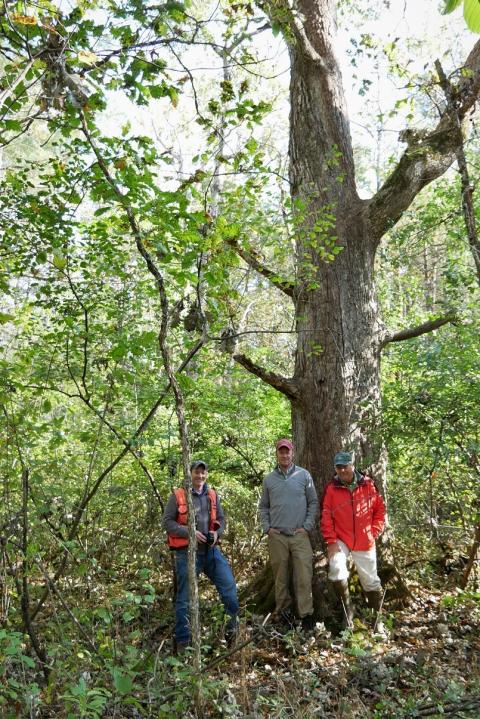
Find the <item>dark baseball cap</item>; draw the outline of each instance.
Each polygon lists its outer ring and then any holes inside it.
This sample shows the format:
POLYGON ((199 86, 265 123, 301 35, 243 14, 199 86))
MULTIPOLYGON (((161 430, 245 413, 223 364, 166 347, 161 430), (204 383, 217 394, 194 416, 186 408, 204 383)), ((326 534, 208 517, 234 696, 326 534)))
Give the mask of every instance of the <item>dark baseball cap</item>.
POLYGON ((334 466, 338 465, 345 466, 353 463, 353 452, 341 451, 336 453, 334 457, 334 466))
POLYGON ((190 471, 199 467, 203 466, 205 470, 209 471, 208 470, 208 466, 206 462, 202 460, 196 460, 191 463, 190 467, 190 471))

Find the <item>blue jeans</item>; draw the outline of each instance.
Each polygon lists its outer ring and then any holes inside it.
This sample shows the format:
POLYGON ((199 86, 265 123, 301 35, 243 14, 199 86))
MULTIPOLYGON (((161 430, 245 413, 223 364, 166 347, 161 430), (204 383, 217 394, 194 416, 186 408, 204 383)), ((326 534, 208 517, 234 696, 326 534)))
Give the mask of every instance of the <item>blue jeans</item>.
MULTIPOLYGON (((217 546, 211 547, 204 553, 196 553, 196 566, 197 576, 203 571, 219 592, 226 613, 230 618, 226 627, 232 629, 236 626, 236 619, 239 609, 236 584, 229 564, 217 546)), ((175 636, 177 643, 188 643, 190 639, 189 622, 189 597, 188 574, 188 549, 180 549, 175 551, 175 559, 177 588, 175 604, 175 636)))

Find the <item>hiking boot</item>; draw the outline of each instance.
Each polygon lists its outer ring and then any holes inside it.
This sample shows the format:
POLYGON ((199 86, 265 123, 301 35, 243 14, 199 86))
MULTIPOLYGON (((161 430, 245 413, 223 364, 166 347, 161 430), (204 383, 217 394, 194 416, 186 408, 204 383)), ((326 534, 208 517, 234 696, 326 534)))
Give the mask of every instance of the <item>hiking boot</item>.
POLYGON ((238 626, 236 622, 231 624, 227 624, 224 631, 224 636, 226 643, 228 647, 232 646, 235 642, 238 632, 238 626))
POLYGON ((370 591, 364 592, 367 600, 368 606, 376 612, 380 611, 382 603, 383 595, 382 588, 377 590, 370 591))
POLYGON ((185 654, 189 646, 189 642, 176 642, 175 652, 177 656, 185 654))
POLYGON ((383 622, 381 612, 383 601, 383 593, 381 587, 380 589, 367 592, 365 592, 369 608, 373 610, 375 619, 374 620, 374 634, 377 634, 387 639, 389 633, 383 622))
POLYGON ((302 616, 301 622, 302 630, 305 631, 312 631, 315 627, 315 621, 313 617, 313 615, 307 615, 303 617, 302 616))
POLYGON ((225 633, 225 640, 228 647, 230 647, 234 645, 236 640, 237 635, 237 631, 232 629, 233 630, 226 630, 225 633))
POLYGON ((343 613, 343 618, 342 625, 343 629, 352 629, 353 627, 354 610, 350 594, 347 580, 340 580, 332 582, 337 595, 341 601, 343 613))

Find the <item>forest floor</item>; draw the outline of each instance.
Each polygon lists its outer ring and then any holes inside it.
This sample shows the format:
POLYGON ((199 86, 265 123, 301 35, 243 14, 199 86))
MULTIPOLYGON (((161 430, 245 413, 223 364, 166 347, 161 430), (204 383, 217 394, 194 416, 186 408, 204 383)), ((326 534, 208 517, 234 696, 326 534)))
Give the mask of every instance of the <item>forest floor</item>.
POLYGON ((358 614, 353 631, 340 633, 334 627, 318 623, 312 632, 303 632, 299 626, 287 631, 272 622, 271 618, 243 613, 235 646, 228 648, 223 638, 221 607, 208 582, 201 582, 202 652, 203 666, 200 677, 194 670, 191 652, 178 656, 173 653, 171 585, 166 572, 156 590, 140 571, 132 583, 109 585, 109 596, 93 592, 76 593, 74 611, 62 612, 60 607, 37 626, 43 637, 50 640, 48 657, 51 668, 46 681, 24 634, 0 628, 0 719, 27 717, 31 719, 274 719, 404 719, 416 717, 455 717, 459 719, 480 718, 480 593, 448 588, 428 589, 418 584, 408 584, 412 595, 407 607, 395 610, 388 603, 382 612, 390 637, 371 636, 372 617, 365 615, 360 595, 355 597, 358 614))
MULTIPOLYGON (((455 717, 477 719, 480 715, 480 595, 456 591, 436 592, 414 587, 414 596, 407 608, 390 613, 387 606, 384 616, 390 632, 388 640, 372 636, 366 620, 356 619, 354 631, 338 635, 326 630, 324 624, 318 624, 313 632, 305 633, 299 628, 284 632, 267 621, 262 629, 262 618, 255 617, 243 626, 233 653, 219 640, 213 640, 202 680, 205 697, 205 717, 285 718, 292 717, 305 719, 323 717, 339 719, 417 717, 455 717)), ((187 672, 188 656, 166 660, 171 663, 170 682, 180 690, 178 679, 187 672)), ((196 716, 194 712, 183 703, 183 716, 196 716)), ((168 712, 154 716, 169 716, 168 712)))

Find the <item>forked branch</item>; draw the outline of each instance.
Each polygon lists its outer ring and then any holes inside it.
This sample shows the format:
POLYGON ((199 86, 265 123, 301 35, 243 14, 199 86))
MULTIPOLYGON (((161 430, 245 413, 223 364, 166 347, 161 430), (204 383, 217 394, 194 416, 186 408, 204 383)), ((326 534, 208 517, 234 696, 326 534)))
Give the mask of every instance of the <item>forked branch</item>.
POLYGON ((423 187, 442 175, 454 161, 461 141, 458 131, 458 122, 463 122, 467 115, 473 108, 480 92, 480 41, 476 42, 462 69, 462 77, 455 90, 456 103, 454 111, 448 105, 436 127, 426 134, 409 131, 407 138, 408 146, 393 171, 379 190, 365 206, 373 242, 377 244, 385 233, 397 222, 416 197, 423 187))

